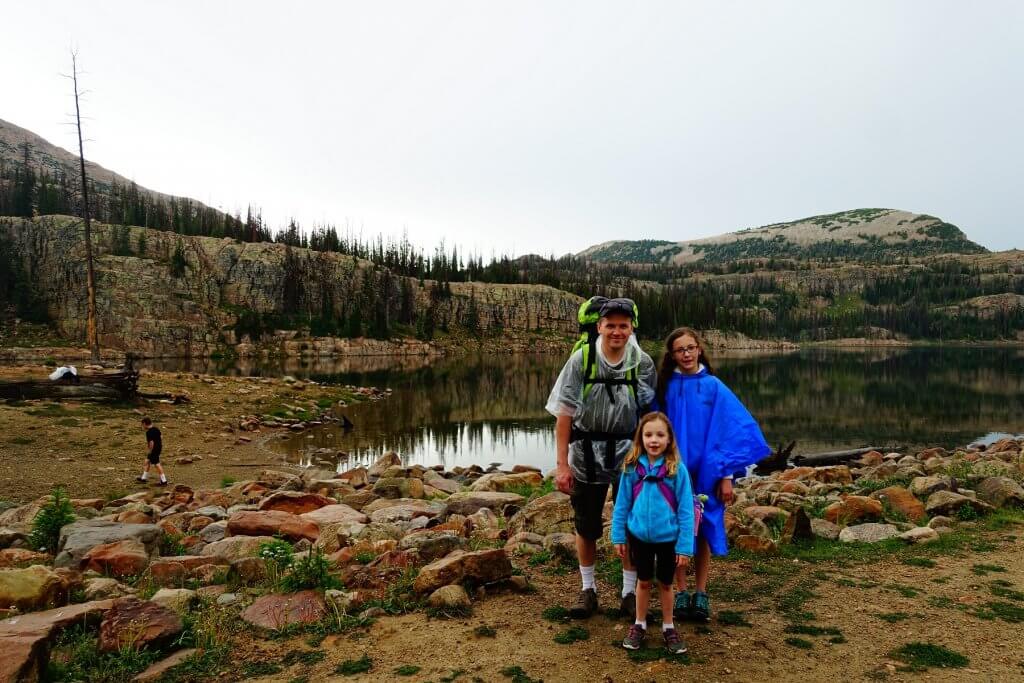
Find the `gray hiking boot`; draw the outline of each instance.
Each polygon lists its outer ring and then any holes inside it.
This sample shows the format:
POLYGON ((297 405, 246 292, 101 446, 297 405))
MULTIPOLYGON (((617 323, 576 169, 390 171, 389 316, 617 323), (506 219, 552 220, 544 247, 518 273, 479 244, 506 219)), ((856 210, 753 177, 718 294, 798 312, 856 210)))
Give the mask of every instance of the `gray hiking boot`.
POLYGON ((640 625, 636 623, 632 624, 628 633, 622 642, 622 647, 631 650, 637 650, 641 648, 646 636, 646 630, 640 625))
POLYGON ((591 588, 581 591, 575 604, 569 610, 570 617, 577 619, 582 619, 589 618, 598 608, 598 600, 596 590, 591 588))
POLYGON ((682 654, 688 651, 687 644, 680 637, 674 627, 663 631, 663 635, 666 649, 670 654, 682 654))

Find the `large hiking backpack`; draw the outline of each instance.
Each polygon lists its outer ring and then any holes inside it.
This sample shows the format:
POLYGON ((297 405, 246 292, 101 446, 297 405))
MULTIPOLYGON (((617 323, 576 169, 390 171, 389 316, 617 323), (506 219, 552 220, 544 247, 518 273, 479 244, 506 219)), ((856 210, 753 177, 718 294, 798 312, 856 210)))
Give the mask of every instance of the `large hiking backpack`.
MULTIPOLYGON (((623 379, 604 379, 598 377, 596 342, 599 335, 597 330, 601 308, 609 300, 602 296, 593 296, 581 304, 578 310, 579 337, 574 344, 572 353, 582 349, 583 359, 584 383, 582 396, 585 400, 595 384, 607 385, 610 399, 614 402, 614 396, 610 385, 623 384, 628 386, 632 398, 636 402, 638 381, 636 368, 630 368, 623 379)), ((634 329, 639 327, 638 309, 634 303, 633 320, 634 329)))

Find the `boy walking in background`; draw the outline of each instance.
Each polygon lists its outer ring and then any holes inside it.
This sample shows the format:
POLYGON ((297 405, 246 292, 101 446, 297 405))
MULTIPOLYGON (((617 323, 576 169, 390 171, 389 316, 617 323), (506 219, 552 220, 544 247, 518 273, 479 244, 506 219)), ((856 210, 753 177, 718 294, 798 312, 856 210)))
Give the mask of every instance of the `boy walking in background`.
POLYGON ((166 486, 168 482, 163 469, 160 463, 160 455, 162 451, 162 438, 160 430, 152 424, 152 420, 148 417, 142 418, 142 425, 145 430, 145 436, 147 444, 147 461, 141 475, 137 480, 142 483, 146 483, 151 465, 155 467, 159 477, 159 486, 166 486))

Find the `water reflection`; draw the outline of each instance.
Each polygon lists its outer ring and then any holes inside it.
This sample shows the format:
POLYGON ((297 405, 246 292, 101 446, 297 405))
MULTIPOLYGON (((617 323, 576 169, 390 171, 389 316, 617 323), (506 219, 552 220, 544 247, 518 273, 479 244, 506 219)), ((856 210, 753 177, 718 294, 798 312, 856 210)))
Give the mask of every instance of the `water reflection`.
MULTIPOLYGON (((886 349, 855 351, 812 349, 781 355, 734 355, 715 358, 720 375, 757 416, 770 443, 798 440, 797 454, 873 444, 883 446, 963 445, 991 432, 1024 432, 1024 357, 1021 350, 1000 348, 886 349)), ((347 433, 332 425, 272 443, 292 462, 344 468, 370 461, 392 449, 410 463, 456 465, 500 463, 505 466, 528 464, 547 469, 554 465, 553 420, 542 407, 565 357, 550 355, 493 355, 445 360, 413 370, 367 368, 357 372, 310 373, 316 379, 390 387, 394 392, 389 400, 345 409, 357 429, 347 433)))

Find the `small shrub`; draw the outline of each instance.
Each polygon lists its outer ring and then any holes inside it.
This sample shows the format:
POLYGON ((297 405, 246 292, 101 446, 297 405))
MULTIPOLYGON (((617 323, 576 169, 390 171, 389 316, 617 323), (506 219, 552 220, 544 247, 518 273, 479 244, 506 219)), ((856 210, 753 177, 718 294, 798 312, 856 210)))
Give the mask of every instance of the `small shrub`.
POLYGON ((168 556, 181 556, 187 554, 187 549, 182 545, 181 540, 185 537, 181 534, 170 534, 165 532, 160 539, 160 555, 165 557, 168 556))
POLYGON ((544 609, 541 615, 545 620, 557 622, 566 621, 569 617, 569 610, 563 606, 559 605, 553 605, 544 609))
POLYGON ((787 637, 784 642, 789 645, 801 649, 813 649, 813 643, 805 639, 796 637, 787 637))
POLYGON ((335 577, 329 573, 330 563, 323 554, 322 548, 318 546, 312 549, 306 557, 292 563, 291 570, 281 578, 281 588, 287 592, 298 592, 303 590, 314 589, 324 590, 341 587, 341 582, 335 577))
POLYGON ((745 615, 741 612, 729 610, 723 610, 718 612, 718 624, 726 626, 734 626, 751 627, 754 625, 745 619, 745 615))
POLYGON ((334 672, 340 675, 349 676, 370 671, 372 667, 372 660, 365 653, 361 658, 354 660, 350 659, 342 662, 335 668, 334 672))
POLYGON ((559 633, 554 636, 554 642, 561 644, 571 644, 575 642, 589 639, 589 632, 583 628, 578 626, 574 626, 559 633))
POLYGON ((257 556, 264 560, 268 575, 268 582, 275 587, 279 587, 288 568, 292 566, 294 559, 294 553, 292 545, 283 539, 274 539, 276 540, 261 543, 257 551, 257 556))
POLYGON ((962 668, 969 664, 968 658, 943 646, 930 643, 912 642, 902 646, 890 654, 893 658, 903 662, 913 671, 922 671, 930 667, 951 668, 962 668))
POLYGON ((521 667, 516 665, 506 667, 500 670, 500 673, 505 677, 511 679, 511 683, 542 683, 542 679, 534 679, 527 675, 521 667))
POLYGON ((474 634, 478 637, 483 637, 492 638, 496 637, 497 633, 496 629, 490 626, 486 625, 479 625, 474 630, 474 634))
POLYGON ((956 512, 957 519, 961 521, 972 521, 978 519, 979 515, 975 508, 968 503, 964 503, 956 512))
POLYGON ((841 636, 842 634, 838 628, 832 627, 821 627, 805 624, 790 624, 785 627, 784 632, 786 633, 803 635, 818 636, 826 635, 833 636, 841 636))
POLYGON ((74 509, 65 489, 57 487, 50 498, 33 519, 32 528, 28 541, 32 550, 56 552, 62 527, 75 521, 74 509))
POLYGON ((272 675, 278 673, 282 670, 281 666, 273 662, 257 661, 253 662, 245 662, 241 668, 241 672, 244 678, 255 678, 263 676, 272 675))
POLYGON ((396 667, 393 671, 394 674, 400 676, 410 676, 414 675, 420 671, 421 667, 414 665, 401 665, 403 666, 396 667))
POLYGON ((282 661, 285 666, 289 666, 301 663, 301 664, 310 665, 316 664, 322 661, 326 658, 326 653, 318 650, 292 650, 283 657, 282 661))
POLYGON ((223 476, 220 482, 220 487, 225 488, 229 487, 238 481, 234 477, 228 476, 223 476))
POLYGON ((934 568, 937 564, 934 560, 928 558, 918 557, 909 557, 902 560, 904 565, 928 568, 934 568))
POLYGON ((532 555, 527 562, 531 566, 535 567, 546 563, 553 559, 554 555, 550 550, 545 549, 532 555))
POLYGON ((895 612, 893 613, 880 613, 873 615, 878 618, 889 623, 896 623, 910 618, 909 614, 902 612, 895 612))
POLYGON ((360 552, 354 555, 352 558, 354 562, 365 565, 371 563, 375 558, 374 552, 363 551, 365 552, 360 552))
POLYGON ((976 564, 972 566, 972 572, 977 575, 985 575, 990 572, 1001 573, 1007 572, 1006 568, 1000 565, 988 564, 976 564))

